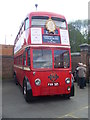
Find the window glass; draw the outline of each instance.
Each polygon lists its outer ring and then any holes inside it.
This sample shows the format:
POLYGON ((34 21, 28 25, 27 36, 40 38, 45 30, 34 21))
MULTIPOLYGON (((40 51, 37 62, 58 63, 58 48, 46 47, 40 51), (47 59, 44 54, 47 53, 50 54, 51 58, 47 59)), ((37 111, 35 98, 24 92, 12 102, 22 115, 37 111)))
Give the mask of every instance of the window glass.
POLYGON ((22 54, 20 57, 20 65, 22 65, 22 54))
POLYGON ((24 30, 24 23, 22 26, 22 34, 24 30))
POLYGON ((50 18, 55 22, 56 26, 57 27, 66 29, 66 23, 65 19, 54 17, 50 18))
POLYGON ((33 52, 33 68, 52 68, 52 51, 50 50, 36 49, 34 49, 33 52))
POLYGON ((29 19, 26 19, 25 22, 25 30, 29 28, 29 19))
POLYGON ((19 65, 19 57, 17 57, 17 65, 19 65))
POLYGON ((26 52, 24 52, 23 56, 23 60, 25 66, 26 64, 26 52))
POLYGON ((20 56, 18 56, 18 64, 20 64, 20 56))
POLYGON ((70 62, 69 51, 67 50, 54 50, 54 68, 69 68, 70 64, 70 62))
POLYGON ((27 65, 30 66, 30 48, 27 52, 27 65))
POLYGON ((15 63, 17 66, 17 58, 15 58, 15 63))
POLYGON ((47 16, 34 16, 32 17, 31 26, 39 26, 44 27, 46 23, 46 21, 50 18, 47 16))
MULTIPOLYGON (((45 27, 46 23, 49 18, 48 16, 33 16, 32 18, 31 25, 34 26, 38 26, 45 27)), ((56 26, 57 27, 66 29, 66 23, 65 19, 55 17, 51 17, 51 19, 55 22, 56 26)))
POLYGON ((23 22, 21 29, 21 35, 24 31, 24 24, 23 22))

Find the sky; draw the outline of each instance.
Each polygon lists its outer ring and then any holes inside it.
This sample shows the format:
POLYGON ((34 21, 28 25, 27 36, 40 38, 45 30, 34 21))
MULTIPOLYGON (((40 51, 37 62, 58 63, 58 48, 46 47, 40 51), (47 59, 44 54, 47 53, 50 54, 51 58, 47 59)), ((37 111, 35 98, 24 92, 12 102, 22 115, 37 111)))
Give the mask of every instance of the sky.
POLYGON ((65 16, 68 23, 71 21, 88 19, 88 4, 89 0, 0 0, 0 44, 9 44, 13 45, 14 43, 15 38, 19 30, 19 28, 22 22, 25 18, 26 15, 31 12, 36 11, 35 4, 39 4, 38 5, 37 11, 44 11, 57 13, 65 16))

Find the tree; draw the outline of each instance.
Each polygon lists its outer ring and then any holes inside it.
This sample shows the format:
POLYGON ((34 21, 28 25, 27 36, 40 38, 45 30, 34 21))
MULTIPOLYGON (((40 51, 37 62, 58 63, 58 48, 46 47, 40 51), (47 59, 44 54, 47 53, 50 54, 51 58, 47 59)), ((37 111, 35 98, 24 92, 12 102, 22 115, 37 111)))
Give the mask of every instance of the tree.
POLYGON ((80 50, 80 49, 79 45, 84 43, 88 43, 88 39, 86 38, 88 38, 88 34, 86 30, 85 32, 81 29, 86 29, 87 24, 86 26, 87 21, 86 23, 86 21, 82 21, 78 20, 79 21, 72 22, 68 24, 69 33, 71 48, 71 52, 79 52, 80 50))

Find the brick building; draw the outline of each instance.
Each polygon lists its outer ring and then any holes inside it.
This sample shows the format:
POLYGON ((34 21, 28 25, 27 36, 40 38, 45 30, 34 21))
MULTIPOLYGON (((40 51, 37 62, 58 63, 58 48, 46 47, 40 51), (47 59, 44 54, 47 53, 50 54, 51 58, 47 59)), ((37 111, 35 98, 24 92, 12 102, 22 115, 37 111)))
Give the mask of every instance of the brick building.
POLYGON ((2 79, 9 79, 13 78, 13 62, 14 64, 13 55, 13 45, 0 45, 0 69, 1 67, 0 72, 0 77, 2 74, 2 79))
POLYGON ((79 52, 75 52, 77 53, 71 53, 71 57, 72 69, 72 73, 74 73, 77 66, 80 61, 81 63, 81 53, 79 52))
POLYGON ((0 44, 0 78, 2 78, 2 46, 0 44))
POLYGON ((88 82, 90 79, 90 45, 86 44, 82 44, 80 45, 81 53, 81 62, 87 65, 87 75, 86 75, 88 82))
POLYGON ((77 66, 79 62, 83 62, 82 63, 87 65, 87 71, 86 78, 87 76, 87 81, 90 81, 90 45, 86 44, 81 44, 80 47, 80 51, 81 49, 80 53, 73 53, 71 54, 72 64, 72 74, 75 70, 75 69, 77 66))

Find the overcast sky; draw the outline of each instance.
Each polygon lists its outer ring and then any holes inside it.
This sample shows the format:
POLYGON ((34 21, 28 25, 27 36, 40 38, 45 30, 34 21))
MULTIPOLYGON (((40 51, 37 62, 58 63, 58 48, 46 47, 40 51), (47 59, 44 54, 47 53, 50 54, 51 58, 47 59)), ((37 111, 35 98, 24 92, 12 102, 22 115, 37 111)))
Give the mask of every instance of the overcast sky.
POLYGON ((5 38, 6 40, 6 44, 13 44, 18 31, 19 31, 19 26, 20 26, 22 21, 29 12, 36 11, 35 4, 36 3, 38 4, 38 8, 37 11, 45 11, 57 13, 65 16, 67 21, 67 22, 74 21, 80 19, 88 19, 88 4, 89 0, 0 0, 0 44, 5 44, 5 38))

